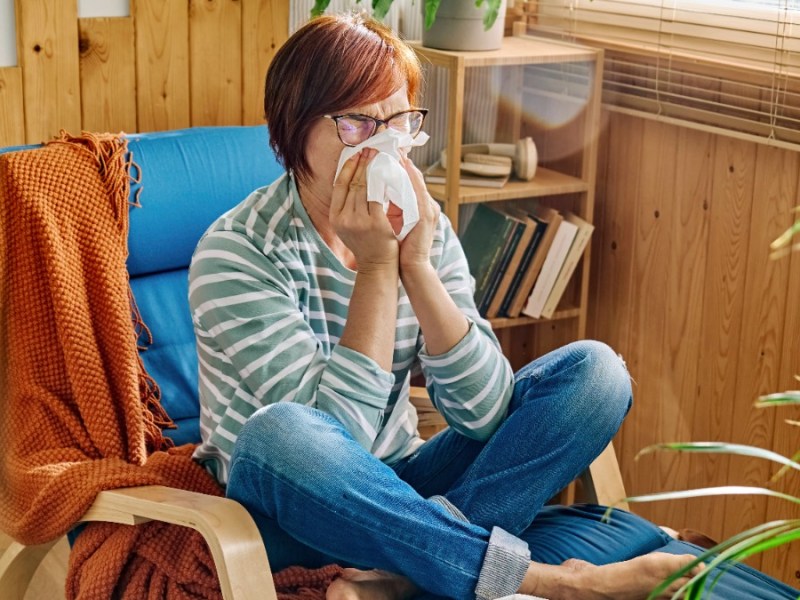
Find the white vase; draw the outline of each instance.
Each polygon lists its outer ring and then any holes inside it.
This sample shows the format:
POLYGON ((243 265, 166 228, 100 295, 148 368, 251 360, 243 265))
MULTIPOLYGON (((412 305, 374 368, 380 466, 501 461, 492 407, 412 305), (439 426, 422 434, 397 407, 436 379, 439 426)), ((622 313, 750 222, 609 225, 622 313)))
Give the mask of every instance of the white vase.
MULTIPOLYGON (((475 51, 493 50, 501 48, 505 25, 506 0, 503 0, 496 21, 488 31, 484 29, 483 21, 486 10, 485 2, 481 7, 476 7, 473 0, 441 0, 434 22, 430 29, 425 29, 423 24, 422 42, 423 46, 437 49, 475 51)), ((418 0, 424 15, 424 0, 418 0)))

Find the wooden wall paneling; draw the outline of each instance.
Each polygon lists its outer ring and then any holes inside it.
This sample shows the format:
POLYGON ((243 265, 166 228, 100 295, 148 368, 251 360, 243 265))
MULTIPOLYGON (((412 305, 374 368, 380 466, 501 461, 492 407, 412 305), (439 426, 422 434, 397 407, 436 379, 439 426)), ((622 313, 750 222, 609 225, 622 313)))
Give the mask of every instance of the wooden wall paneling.
POLYGON ((19 65, 22 69, 26 121, 25 126, 26 142, 37 143, 50 139, 62 129, 78 135, 81 126, 80 88, 78 46, 77 0, 15 0, 19 65))
POLYGON ((641 166, 644 121, 612 112, 609 116, 608 133, 599 153, 600 159, 607 164, 597 192, 598 217, 593 238, 593 278, 596 300, 593 304, 594 309, 589 318, 589 336, 604 341, 620 352, 627 352, 627 342, 630 325, 631 278, 633 254, 633 235, 636 213, 633 209, 638 201, 640 179, 634 175, 641 166))
POLYGON ((198 126, 240 125, 242 121, 242 18, 241 3, 236 0, 190 0, 189 18, 190 32, 190 53, 191 125, 198 126))
POLYGON ((605 232, 601 224, 605 222, 606 196, 606 190, 608 186, 609 157, 608 153, 610 132, 607 126, 608 112, 601 109, 601 117, 606 126, 602 126, 598 143, 594 220, 595 230, 590 241, 592 248, 590 256, 590 270, 591 276, 589 282, 589 301, 587 309, 587 338, 597 338, 593 321, 599 309, 599 296, 597 292, 599 284, 597 275, 601 266, 601 250, 606 246, 605 232))
POLYGON ((12 145, 20 145, 25 143, 24 103, 22 77, 22 71, 20 67, 2 67, 0 71, 0 106, 4 107, 0 114, 0 147, 12 145))
POLYGON ((263 102, 265 73, 278 48, 288 39, 289 19, 289 3, 284 0, 242 0, 242 122, 246 125, 255 125, 264 123, 264 115, 263 102))
MULTIPOLYGON (((497 337, 501 347, 502 351, 505 356, 512 356, 511 352, 512 350, 512 339, 513 333, 511 328, 503 328, 505 329, 496 330, 495 333, 497 337)), ((512 370, 516 371, 517 370, 512 363, 512 370)))
MULTIPOLYGON (((706 269, 714 159, 714 138, 711 134, 687 128, 679 128, 676 148, 677 166, 672 200, 674 208, 668 227, 672 240, 668 262, 668 281, 665 300, 667 326, 664 339, 662 378, 667 405, 672 405, 673 413, 662 418, 661 441, 683 441, 695 439, 693 428, 694 406, 698 400, 698 367, 703 315, 703 295, 707 274, 706 269)), ((687 526, 704 531, 706 514, 696 509, 693 500, 682 502, 671 502, 663 505, 665 523, 671 523, 675 527, 687 526)), ((675 459, 668 464, 666 489, 672 490, 703 486, 705 482, 691 480, 691 460, 696 457, 686 454, 670 454, 675 459)))
POLYGON ((131 0, 131 12, 135 21, 136 79, 136 96, 138 131, 153 131, 190 127, 189 44, 188 5, 186 0, 131 0))
MULTIPOLYGON (((795 378, 800 372, 800 252, 796 252, 788 257, 780 259, 789 263, 789 280, 786 289, 786 300, 783 343, 780 359, 780 378, 775 391, 782 391, 792 389, 800 389, 800 383, 795 378)), ((794 587, 800 587, 800 545, 796 542, 772 550, 762 556, 762 569, 771 575, 781 578, 794 587)), ((786 456, 794 456, 800 449, 800 428, 786 424, 786 419, 800 420, 800 407, 795 408, 767 409, 761 410, 775 410, 775 428, 771 448, 786 456)), ((790 518, 800 520, 800 506, 774 499, 768 499, 766 521, 790 518)), ((774 488, 796 495, 800 486, 800 474, 790 471, 777 484, 774 488)), ((793 213, 784 220, 786 227, 798 217, 798 213, 793 213)), ((794 165, 790 172, 800 173, 795 155, 794 165)), ((789 195, 797 201, 797 193, 789 195)))
MULTIPOLYGON (((631 323, 626 360, 632 376, 639 383, 634 391, 635 405, 627 419, 624 440, 626 456, 631 457, 650 444, 667 441, 673 431, 673 424, 683 419, 679 399, 672 396, 662 367, 666 361, 664 342, 667 331, 667 277, 673 239, 670 229, 674 207, 676 168, 677 129, 654 121, 646 121, 644 125, 641 166, 637 174, 640 179, 638 201, 635 209, 637 213, 636 228, 632 231, 634 247, 631 323)), ((675 472, 677 458, 672 454, 645 457, 636 464, 635 484, 629 491, 633 493, 651 492, 672 489, 680 484, 682 474, 675 472)), ((634 506, 635 511, 650 517, 667 514, 681 518, 682 506, 676 503, 634 506)))
POLYGON ((577 319, 567 319, 565 320, 558 320, 543 324, 536 328, 536 334, 533 340, 534 357, 538 357, 578 339, 578 323, 577 319))
MULTIPOLYGON (((742 330, 737 356, 738 364, 735 396, 733 406, 728 406, 732 413, 732 441, 762 447, 770 447, 774 429, 775 411, 754 408, 753 404, 758 396, 775 391, 779 382, 780 356, 783 345, 783 329, 789 261, 769 261, 769 243, 786 228, 786 216, 796 200, 797 166, 796 156, 778 148, 758 144, 756 156, 744 296, 742 330)), ((726 498, 726 525, 728 533, 764 522, 766 515, 766 499, 759 497, 741 496, 726 498)), ((731 484, 762 486, 766 484, 774 470, 768 462, 734 457, 730 462, 728 477, 731 484)), ((760 568, 761 555, 753 557, 751 564, 760 568)))
MULTIPOLYGON (((750 200, 753 184, 754 144, 725 137, 717 137, 715 141, 710 223, 706 268, 707 276, 704 292, 701 343, 698 370, 703 376, 698 383, 698 392, 694 410, 692 439, 696 441, 730 441, 732 433, 732 399, 736 396, 737 358, 743 314, 743 294, 749 233, 750 200)), ((719 540, 725 531, 724 498, 709 498, 695 501, 693 508, 707 517, 703 531, 719 540)), ((695 474, 696 480, 712 485, 727 483, 729 458, 710 455, 693 464, 701 465, 702 471, 695 474)))
MULTIPOLYGON (((598 204, 602 206, 593 241, 593 256, 598 257, 591 278, 596 284, 594 310, 588 317, 589 337, 604 341, 628 360, 630 349, 628 343, 632 317, 633 287, 634 236, 637 214, 636 207, 640 194, 640 179, 634 175, 641 167, 644 121, 612 112, 608 119, 609 127, 606 146, 601 146, 600 155, 607 155, 607 171, 604 188, 598 189, 598 204)), ((626 451, 625 439, 627 427, 624 423, 617 439, 616 447, 626 488, 630 492, 634 490, 637 465, 626 451)), ((637 402, 638 390, 634 384, 634 410, 638 411, 637 402)))
MULTIPOLYGON (((788 150, 764 152, 757 144, 722 136, 693 133, 673 125, 653 125, 635 117, 609 112, 609 130, 601 145, 601 167, 606 160, 605 176, 599 177, 589 336, 609 343, 627 359, 634 378, 634 407, 615 443, 629 493, 663 490, 674 466, 661 456, 632 459, 645 444, 668 439, 681 429, 683 420, 691 424, 687 435, 690 440, 752 441, 766 435, 766 445, 791 456, 800 446, 797 429, 784 424, 783 418, 800 418, 800 410, 774 411, 774 433, 759 421, 752 430, 746 423, 753 420, 749 412, 754 397, 773 380, 771 391, 798 387, 792 376, 800 371, 800 310, 800 253, 787 260, 788 276, 767 262, 761 240, 765 245, 791 222, 787 207, 797 202, 800 154, 788 150), (663 162, 676 164, 675 182, 666 197, 675 210, 660 217, 669 221, 670 246, 652 234, 643 239, 641 220, 653 220, 646 195, 665 185, 659 174, 672 168, 663 162), (642 290, 660 283, 652 266, 649 279, 641 274, 654 245, 669 254, 664 264, 669 289, 660 303, 642 290), (660 339, 651 331, 644 330, 642 323, 656 324, 665 321, 661 364, 642 353, 660 339), (681 398, 677 413, 652 407, 652 390, 664 386, 664 396, 681 398), (703 186, 709 186, 709 204, 701 209, 697 206, 703 186), (772 297, 765 287, 776 287, 783 300, 772 297), (660 127, 677 130, 673 140, 660 127)), ((675 510, 676 502, 632 506, 633 510, 658 522, 676 527, 693 526, 719 539, 743 529, 740 501, 717 497, 684 502, 684 508, 675 510), (676 522, 684 510, 684 522, 676 522)), ((689 463, 687 487, 742 483, 744 469, 731 466, 727 456, 693 455, 689 463)), ((773 551, 764 556, 762 568, 797 587, 795 573, 800 567, 800 544, 773 551)), ((753 514, 763 520, 800 515, 780 502, 757 500, 753 514)), ((781 481, 777 487, 796 494, 800 479, 781 481)))
POLYGON ((540 326, 530 327, 529 326, 509 328, 510 335, 509 348, 511 352, 506 352, 506 356, 510 356, 512 369, 516 372, 535 359, 537 356, 534 342, 539 333, 540 326))
POLYGON ((79 19, 81 97, 82 101, 82 128, 89 131, 132 132, 137 131, 136 106, 136 85, 134 35, 134 23, 131 17, 119 18, 95 18, 79 19))

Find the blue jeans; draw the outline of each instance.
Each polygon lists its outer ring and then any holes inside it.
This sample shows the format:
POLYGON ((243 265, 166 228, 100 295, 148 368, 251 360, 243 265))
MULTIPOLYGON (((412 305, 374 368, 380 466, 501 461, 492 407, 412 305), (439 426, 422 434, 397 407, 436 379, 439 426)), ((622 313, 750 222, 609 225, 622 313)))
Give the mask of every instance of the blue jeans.
POLYGON ((659 528, 633 515, 618 510, 610 524, 600 523, 601 507, 544 507, 544 503, 587 467, 615 435, 632 402, 629 377, 621 359, 604 344, 584 340, 570 344, 532 362, 516 375, 515 389, 506 420, 486 443, 472 440, 448 429, 433 437, 410 456, 392 465, 384 464, 361 447, 336 419, 315 409, 292 403, 277 403, 256 412, 241 429, 232 459, 227 495, 246 506, 261 531, 273 570, 296 564, 313 567, 331 563, 381 569, 404 575, 434 597, 489 599, 515 593, 531 560, 556 564, 574 556, 598 564, 625 560, 663 547, 671 541, 659 528))

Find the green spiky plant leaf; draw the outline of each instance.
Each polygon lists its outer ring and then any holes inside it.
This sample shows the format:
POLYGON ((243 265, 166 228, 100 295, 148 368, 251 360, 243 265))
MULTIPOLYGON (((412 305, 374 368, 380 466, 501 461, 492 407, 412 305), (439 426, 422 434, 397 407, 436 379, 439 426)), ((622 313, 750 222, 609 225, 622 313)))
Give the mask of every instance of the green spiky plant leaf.
POLYGON ((372 5, 373 13, 373 17, 380 20, 384 18, 388 12, 391 7, 393 0, 373 0, 372 5))
POLYGON ((433 25, 441 0, 425 0, 424 9, 424 25, 426 30, 429 29, 433 25))
POLYGON ((693 577, 672 595, 672 600, 685 599, 700 599, 704 593, 711 591, 720 579, 733 565, 753 555, 800 539, 800 519, 776 521, 762 524, 734 536, 701 554, 683 568, 674 573, 651 592, 648 600, 658 598, 674 582, 687 575, 700 564, 705 564, 705 569, 693 577), (719 567, 717 574, 708 582, 715 567, 719 567))
POLYGON ((475 0, 476 7, 479 7, 485 3, 486 5, 486 11, 484 15, 483 23, 486 30, 490 29, 496 21, 498 17, 501 4, 501 0, 475 0))
POLYGON ((791 405, 793 404, 800 405, 800 391, 788 391, 781 393, 777 393, 761 396, 755 404, 755 406, 759 408, 776 406, 791 405))
POLYGON ((658 451, 671 451, 697 453, 720 453, 759 458, 775 462, 791 469, 800 470, 800 463, 796 462, 796 457, 788 458, 778 453, 754 446, 717 442, 687 442, 683 443, 666 443, 649 446, 640 451, 635 458, 636 459, 643 455, 658 451))
POLYGON ((791 495, 766 488, 751 486, 714 486, 716 487, 700 488, 667 492, 661 492, 627 497, 616 502, 608 507, 603 517, 605 521, 610 520, 614 507, 622 503, 640 503, 693 498, 726 495, 763 495, 788 501, 800 505, 800 498, 791 495))
POLYGON ((311 10, 311 17, 317 17, 322 15, 325 11, 330 3, 330 0, 316 0, 311 10))

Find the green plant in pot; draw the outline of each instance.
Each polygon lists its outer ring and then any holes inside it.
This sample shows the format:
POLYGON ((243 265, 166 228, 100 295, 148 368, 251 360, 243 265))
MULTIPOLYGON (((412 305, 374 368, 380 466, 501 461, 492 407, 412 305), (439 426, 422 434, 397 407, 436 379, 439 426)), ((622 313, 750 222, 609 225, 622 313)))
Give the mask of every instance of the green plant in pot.
MULTIPOLYGON (((499 48, 502 42, 506 0, 417 0, 421 6, 424 17, 423 46, 453 50, 490 50, 499 48)), ((394 0, 371 0, 373 16, 378 19, 383 19, 391 7, 394 0)), ((324 13, 331 0, 316 0, 310 15, 318 16, 324 13)))
MULTIPOLYGON (((685 575, 701 562, 710 567, 694 577, 671 597, 674 599, 703 599, 714 586, 716 578, 724 576, 724 572, 734 564, 773 548, 794 542, 800 541, 800 519, 783 519, 761 524, 731 537, 702 554, 684 568, 674 573, 650 594, 649 599, 659 598, 671 583, 685 575), (710 580, 711 567, 720 566, 722 575, 716 575, 710 580)), ((770 481, 775 481, 790 470, 800 471, 800 449, 790 458, 769 450, 755 446, 717 442, 659 443, 644 449, 638 455, 659 451, 732 454, 770 461, 782 466, 770 481)), ((776 498, 791 503, 800 504, 800 497, 774 490, 769 487, 735 486, 718 487, 650 494, 626 498, 620 502, 645 502, 680 499, 704 496, 731 495, 762 495, 776 498)), ((800 220, 798 220, 771 244, 771 259, 779 259, 794 251, 800 251, 800 241, 795 241, 796 237, 800 238, 800 220)), ((760 396, 754 405, 760 408, 771 407, 800 406, 800 389, 760 396)), ((786 419, 787 425, 800 427, 800 421, 786 419)))

